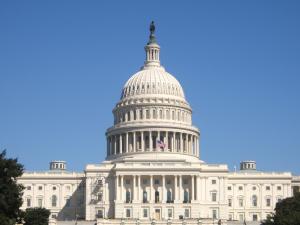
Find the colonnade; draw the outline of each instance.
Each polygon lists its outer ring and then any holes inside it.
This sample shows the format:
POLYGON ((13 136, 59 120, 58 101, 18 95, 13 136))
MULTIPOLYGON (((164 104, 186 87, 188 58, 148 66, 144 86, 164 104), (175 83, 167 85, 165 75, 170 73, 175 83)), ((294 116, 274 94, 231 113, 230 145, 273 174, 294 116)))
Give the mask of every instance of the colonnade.
POLYGON ((190 203, 194 201, 200 200, 201 197, 200 192, 197 192, 201 184, 201 180, 200 176, 196 175, 117 175, 115 178, 115 195, 116 201, 127 203, 133 203, 131 202, 140 203, 190 203), (126 196, 128 191, 130 194, 130 200, 129 202, 126 196), (145 201, 145 192, 147 197, 146 196, 147 201, 145 201), (168 191, 170 194, 168 197, 168 191))
POLYGON ((199 157, 199 139, 198 135, 187 133, 171 131, 154 131, 151 130, 147 131, 134 131, 111 135, 107 136, 107 156, 120 154, 124 153, 157 151, 172 152, 193 155, 199 157))

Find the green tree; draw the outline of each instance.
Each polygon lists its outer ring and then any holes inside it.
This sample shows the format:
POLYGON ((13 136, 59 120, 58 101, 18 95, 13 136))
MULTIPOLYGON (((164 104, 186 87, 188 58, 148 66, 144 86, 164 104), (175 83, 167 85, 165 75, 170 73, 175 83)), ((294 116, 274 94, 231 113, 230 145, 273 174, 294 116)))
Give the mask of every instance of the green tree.
POLYGON ((300 193, 296 193, 294 197, 288 198, 287 198, 276 204, 275 212, 273 216, 269 217, 263 224, 264 225, 299 225, 300 223, 300 193))
POLYGON ((22 196, 23 186, 17 183, 17 178, 23 174, 23 165, 19 164, 17 159, 6 158, 6 151, 2 151, 0 154, 0 225, 10 225, 14 224, 20 217, 21 213, 20 208, 22 204, 22 196))
POLYGON ((24 219, 24 225, 48 225, 49 219, 50 211, 44 208, 27 208, 25 212, 24 219))

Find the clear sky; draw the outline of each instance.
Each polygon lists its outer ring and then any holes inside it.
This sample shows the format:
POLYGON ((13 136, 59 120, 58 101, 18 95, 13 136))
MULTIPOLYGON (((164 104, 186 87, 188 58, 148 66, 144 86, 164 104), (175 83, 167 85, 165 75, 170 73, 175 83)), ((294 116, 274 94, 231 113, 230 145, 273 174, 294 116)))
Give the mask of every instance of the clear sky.
POLYGON ((157 23, 156 35, 161 48, 161 61, 165 68, 181 82, 187 98, 193 109, 193 123, 201 129, 201 159, 209 163, 226 163, 231 170, 242 160, 256 160, 258 169, 269 171, 292 171, 295 175, 300 173, 300 1, 120 1, 2 1, 0 1, 0 149, 6 149, 9 156, 18 158, 28 170, 46 170, 50 160, 66 160, 70 169, 82 171, 87 163, 100 163, 106 156, 105 130, 113 124, 112 110, 120 96, 122 87, 128 78, 142 66, 144 61, 144 47, 148 38, 148 29, 151 19, 157 23))

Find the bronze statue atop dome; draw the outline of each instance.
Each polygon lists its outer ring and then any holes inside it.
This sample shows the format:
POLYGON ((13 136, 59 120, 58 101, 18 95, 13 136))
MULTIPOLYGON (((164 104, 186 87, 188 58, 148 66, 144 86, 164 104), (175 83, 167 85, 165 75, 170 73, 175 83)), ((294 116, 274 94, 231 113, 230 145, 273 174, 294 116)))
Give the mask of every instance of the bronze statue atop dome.
POLYGON ((150 33, 149 40, 148 44, 155 43, 156 43, 156 39, 154 34, 155 32, 155 25, 153 20, 150 25, 150 33))

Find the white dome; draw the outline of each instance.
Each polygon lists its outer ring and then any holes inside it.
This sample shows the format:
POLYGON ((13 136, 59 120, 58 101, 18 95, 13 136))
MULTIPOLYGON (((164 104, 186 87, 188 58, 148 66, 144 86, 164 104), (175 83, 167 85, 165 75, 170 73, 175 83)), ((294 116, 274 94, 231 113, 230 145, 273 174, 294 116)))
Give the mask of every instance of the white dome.
POLYGON ((126 83, 123 88, 121 99, 148 95, 152 95, 164 97, 169 98, 171 97, 183 100, 185 99, 184 92, 180 84, 176 78, 169 73, 162 67, 150 66, 152 67, 145 67, 141 70, 132 76, 126 83))

